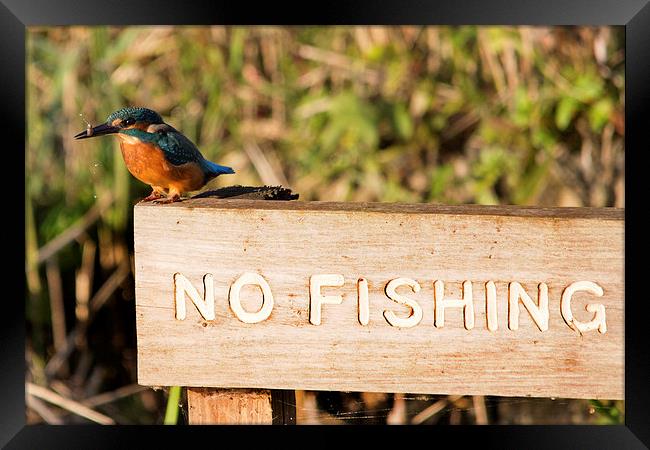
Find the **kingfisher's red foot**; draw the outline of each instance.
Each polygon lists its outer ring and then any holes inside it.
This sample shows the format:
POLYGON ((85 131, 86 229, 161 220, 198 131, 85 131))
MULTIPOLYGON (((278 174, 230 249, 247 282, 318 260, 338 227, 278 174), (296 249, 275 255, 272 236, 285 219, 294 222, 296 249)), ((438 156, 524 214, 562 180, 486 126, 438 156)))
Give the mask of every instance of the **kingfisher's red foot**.
POLYGON ((147 202, 159 199, 163 196, 158 192, 156 191, 152 191, 152 193, 148 196, 142 199, 141 201, 143 202, 147 202))
POLYGON ((182 201, 180 197, 180 195, 174 195, 161 200, 157 200, 156 203, 162 204, 166 204, 176 202, 182 201))

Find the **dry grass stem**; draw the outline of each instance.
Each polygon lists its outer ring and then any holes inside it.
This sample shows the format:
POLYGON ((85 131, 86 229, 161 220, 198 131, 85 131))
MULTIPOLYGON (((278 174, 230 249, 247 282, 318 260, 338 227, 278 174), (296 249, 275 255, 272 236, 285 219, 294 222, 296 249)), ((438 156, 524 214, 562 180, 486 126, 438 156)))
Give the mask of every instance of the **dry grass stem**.
POLYGON ((73 400, 66 398, 47 389, 28 382, 26 385, 26 394, 29 396, 33 396, 39 398, 62 408, 77 415, 85 418, 99 424, 108 425, 115 424, 115 421, 109 417, 83 405, 73 400))
POLYGON ((434 416, 444 409, 448 404, 453 402, 462 397, 463 396, 449 396, 449 397, 437 401, 423 410, 411 419, 411 424, 418 425, 423 423, 427 420, 434 416))

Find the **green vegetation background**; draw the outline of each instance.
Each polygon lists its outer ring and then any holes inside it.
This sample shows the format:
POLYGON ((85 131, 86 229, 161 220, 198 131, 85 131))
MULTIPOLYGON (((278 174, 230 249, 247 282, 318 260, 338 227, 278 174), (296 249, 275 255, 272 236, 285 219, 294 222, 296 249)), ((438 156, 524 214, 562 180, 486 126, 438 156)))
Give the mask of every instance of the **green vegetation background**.
MULTIPOLYGON (((219 177, 211 186, 282 184, 299 193, 302 200, 314 200, 501 204, 560 206, 624 206, 624 29, 620 27, 442 27, 66 27, 29 29, 27 44, 26 261, 28 332, 28 380, 76 401, 135 382, 135 343, 132 273, 120 269, 130 262, 132 205, 151 191, 128 174, 112 137, 75 141, 71 137, 91 123, 102 123, 111 111, 127 105, 151 107, 195 142, 208 159, 235 168, 237 174, 219 177), (62 234, 69 241, 51 255, 44 246, 62 234)), ((164 412, 164 393, 146 390, 97 407, 120 423, 159 423, 164 412)), ((622 421, 622 403, 584 403, 591 413, 558 420, 573 423, 622 421)), ((499 402, 487 402, 502 423, 527 420, 498 413, 499 402)), ((30 410, 31 420, 38 422, 43 417, 30 410)), ((63 415, 66 421, 77 421, 74 415, 63 415)))

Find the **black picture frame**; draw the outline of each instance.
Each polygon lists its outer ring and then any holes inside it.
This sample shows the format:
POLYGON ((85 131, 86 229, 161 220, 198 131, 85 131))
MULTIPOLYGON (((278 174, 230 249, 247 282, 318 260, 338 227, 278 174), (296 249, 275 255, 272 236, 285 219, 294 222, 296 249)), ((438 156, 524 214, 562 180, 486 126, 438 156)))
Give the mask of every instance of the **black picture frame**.
MULTIPOLYGON (((24 162, 24 154, 18 150, 25 145, 26 133, 25 114, 25 48, 26 26, 54 25, 253 24, 293 25, 302 24, 381 24, 572 25, 624 25, 626 30, 626 200, 625 413, 625 426, 591 426, 383 427, 373 428, 369 433, 381 439, 397 435, 414 444, 421 440, 435 446, 441 436, 448 437, 456 444, 474 442, 489 448, 647 448, 650 444, 650 399, 648 354, 645 344, 648 301, 641 293, 640 283, 645 272, 643 251, 649 248, 641 206, 643 191, 644 152, 650 151, 648 108, 650 104, 650 5, 647 0, 557 0, 542 2, 534 0, 470 0, 438 1, 376 0, 293 4, 201 1, 60 0, 0 0, 0 60, 3 64, 0 103, 3 137, 8 140, 1 154, 5 169, 24 162)), ((226 443, 232 433, 242 431, 237 427, 170 427, 26 426, 24 390, 25 364, 25 340, 24 269, 17 257, 24 254, 24 246, 16 236, 24 236, 19 213, 24 201, 14 185, 5 185, 5 225, 14 226, 2 234, 3 249, 15 246, 16 260, 6 252, 5 284, 14 284, 11 280, 23 280, 23 292, 0 297, 5 308, 2 314, 0 363, 3 393, 0 414, 0 443, 8 448, 131 448, 141 439, 146 439, 148 448, 160 443, 186 445, 189 437, 213 438, 218 433, 220 443, 226 443), (12 200, 16 202, 16 209, 8 206, 12 200)), ((298 436, 315 431, 299 427, 267 427, 260 436, 301 443, 298 436)), ((356 427, 335 427, 336 431, 315 427, 318 432, 345 434, 356 427)), ((338 436, 330 445, 342 445, 346 436, 338 436)))

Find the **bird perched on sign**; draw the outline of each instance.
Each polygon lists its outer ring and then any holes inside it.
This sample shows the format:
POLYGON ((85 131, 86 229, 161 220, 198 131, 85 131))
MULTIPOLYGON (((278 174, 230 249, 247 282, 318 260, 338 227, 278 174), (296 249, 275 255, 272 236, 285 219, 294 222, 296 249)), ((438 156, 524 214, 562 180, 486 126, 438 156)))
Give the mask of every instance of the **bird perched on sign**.
POLYGON ((196 146, 186 137, 170 125, 165 123, 159 114, 152 110, 140 107, 127 107, 118 110, 109 115, 105 123, 92 127, 89 124, 87 129, 75 135, 75 139, 84 139, 97 136, 112 134, 118 137, 123 158, 130 173, 139 180, 150 185, 153 190, 143 201, 157 200, 166 197, 158 202, 165 203, 179 201, 182 193, 198 190, 209 181, 222 174, 234 174, 234 169, 206 160, 196 146))

